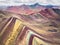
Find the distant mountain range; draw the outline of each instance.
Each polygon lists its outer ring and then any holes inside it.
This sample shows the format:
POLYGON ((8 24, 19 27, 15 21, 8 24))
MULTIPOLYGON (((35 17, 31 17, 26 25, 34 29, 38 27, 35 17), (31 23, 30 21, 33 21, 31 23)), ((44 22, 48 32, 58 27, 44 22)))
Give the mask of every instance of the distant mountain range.
POLYGON ((39 3, 36 3, 31 5, 26 5, 24 4, 20 6, 28 6, 32 8, 38 7, 42 6, 48 8, 59 7, 60 7, 60 6, 57 6, 53 5, 55 6, 51 5, 40 5, 39 3))
MULTIPOLYGON (((3 10, 9 11, 9 12, 12 12, 17 14, 22 14, 22 15, 33 15, 39 13, 42 14, 44 16, 48 17, 48 18, 53 18, 53 16, 55 16, 54 18, 56 17, 57 14, 60 15, 60 10, 59 9, 60 9, 60 7, 58 6, 47 5, 47 6, 40 5, 39 3, 36 3, 32 5, 25 5, 25 4, 19 6, 9 6, 9 7, 6 7, 4 8, 4 6, 3 6, 3 10), (56 14, 56 13, 58 13, 56 14), (51 16, 51 15, 53 15, 51 16), (48 15, 47 14, 48 14, 48 15), (50 17, 49 17, 50 16, 50 17)), ((2 7, 1 7, 2 10, 2 7)))
MULTIPOLYGON (((25 5, 25 4, 18 6, 20 7, 24 7, 25 8, 29 7, 31 8, 42 7, 40 6, 48 8, 53 8, 58 7, 56 8, 60 7, 60 6, 56 6, 50 5, 41 5, 38 3, 37 3, 30 5, 25 5)), ((10 7, 14 7, 12 6, 0 6, 0 9, 5 9, 10 7)))

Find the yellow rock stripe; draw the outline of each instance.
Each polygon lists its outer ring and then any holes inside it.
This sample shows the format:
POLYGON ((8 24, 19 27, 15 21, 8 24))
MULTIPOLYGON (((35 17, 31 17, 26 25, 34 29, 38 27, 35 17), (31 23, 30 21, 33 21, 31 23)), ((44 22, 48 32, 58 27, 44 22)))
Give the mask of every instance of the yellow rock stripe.
POLYGON ((33 44, 31 45, 51 45, 47 43, 40 39, 36 37, 34 37, 33 42, 33 44))
POLYGON ((5 45, 14 45, 14 41, 16 40, 18 34, 21 30, 23 26, 21 21, 17 20, 16 21, 16 22, 12 32, 11 33, 8 40, 6 41, 5 45))

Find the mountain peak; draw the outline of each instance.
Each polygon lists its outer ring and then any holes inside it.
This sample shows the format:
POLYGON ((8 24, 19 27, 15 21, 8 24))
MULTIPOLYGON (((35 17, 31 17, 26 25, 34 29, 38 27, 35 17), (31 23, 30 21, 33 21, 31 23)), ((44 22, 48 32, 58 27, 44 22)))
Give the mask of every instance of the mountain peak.
POLYGON ((36 3, 32 5, 28 5, 33 8, 36 7, 40 6, 40 4, 38 3, 36 3))
POLYGON ((40 6, 40 4, 38 3, 33 4, 36 6, 40 6))

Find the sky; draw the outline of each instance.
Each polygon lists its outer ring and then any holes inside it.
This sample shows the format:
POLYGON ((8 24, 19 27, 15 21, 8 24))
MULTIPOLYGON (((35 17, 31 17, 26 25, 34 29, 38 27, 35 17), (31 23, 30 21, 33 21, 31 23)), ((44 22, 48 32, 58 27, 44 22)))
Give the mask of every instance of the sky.
POLYGON ((56 5, 60 6, 60 0, 0 0, 0 6, 16 6, 24 4, 29 5, 36 3, 39 3, 41 5, 56 5))

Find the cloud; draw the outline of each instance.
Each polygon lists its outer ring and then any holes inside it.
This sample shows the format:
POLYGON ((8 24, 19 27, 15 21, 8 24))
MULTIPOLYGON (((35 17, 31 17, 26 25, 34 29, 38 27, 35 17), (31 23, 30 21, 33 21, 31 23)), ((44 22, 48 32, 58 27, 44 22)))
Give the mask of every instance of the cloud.
POLYGON ((0 6, 4 5, 9 6, 10 6, 14 5, 12 6, 17 5, 15 6, 24 4, 28 5, 36 3, 38 3, 42 5, 59 5, 60 7, 60 0, 0 0, 0 6))

